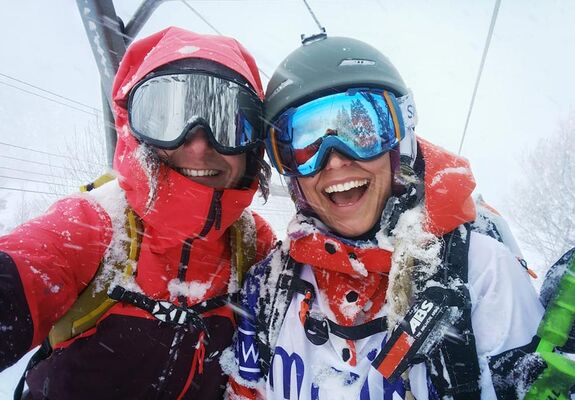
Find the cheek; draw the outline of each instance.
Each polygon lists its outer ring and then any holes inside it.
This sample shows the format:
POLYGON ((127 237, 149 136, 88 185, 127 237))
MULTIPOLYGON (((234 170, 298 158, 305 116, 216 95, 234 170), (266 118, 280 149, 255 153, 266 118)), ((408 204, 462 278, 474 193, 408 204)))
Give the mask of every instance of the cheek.
POLYGON ((222 156, 225 160, 230 170, 230 174, 234 179, 238 179, 244 176, 246 171, 246 154, 239 154, 241 155, 227 156, 222 156))
MULTIPOLYGON (((315 182, 314 177, 309 177, 305 178, 297 178, 297 181, 304 196, 308 203, 312 203, 316 196, 315 189, 315 182)), ((312 205, 313 207, 313 204, 309 204, 312 205)))

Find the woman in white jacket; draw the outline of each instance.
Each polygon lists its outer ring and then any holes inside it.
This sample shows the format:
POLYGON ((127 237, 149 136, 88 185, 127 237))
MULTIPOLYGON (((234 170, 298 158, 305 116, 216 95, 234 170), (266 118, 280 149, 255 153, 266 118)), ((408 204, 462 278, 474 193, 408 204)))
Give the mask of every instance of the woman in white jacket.
POLYGON ((506 377, 513 363, 490 364, 491 357, 520 346, 529 346, 544 312, 525 270, 505 246, 472 225, 477 216, 471 193, 475 185, 468 162, 414 135, 415 108, 403 80, 385 56, 372 47, 355 39, 320 36, 307 40, 280 64, 266 90, 267 149, 270 159, 281 174, 286 175, 298 211, 288 230, 287 239, 265 260, 254 267, 246 279, 242 302, 248 313, 240 322, 235 351, 237 366, 227 392, 232 397, 291 399, 495 399, 498 392, 502 397, 517 396, 506 377))

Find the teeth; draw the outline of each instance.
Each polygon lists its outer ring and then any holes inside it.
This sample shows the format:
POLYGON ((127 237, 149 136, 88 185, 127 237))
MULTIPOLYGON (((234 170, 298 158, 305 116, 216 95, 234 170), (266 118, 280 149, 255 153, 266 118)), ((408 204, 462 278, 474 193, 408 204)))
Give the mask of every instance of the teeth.
POLYGON ((328 186, 328 187, 324 189, 326 193, 343 192, 349 190, 353 188, 360 187, 368 184, 370 182, 366 179, 363 179, 359 180, 355 180, 339 184, 328 186))
POLYGON ((219 172, 216 170, 207 170, 189 169, 185 169, 183 168, 179 170, 183 175, 191 177, 196 177, 213 176, 218 175, 219 172))

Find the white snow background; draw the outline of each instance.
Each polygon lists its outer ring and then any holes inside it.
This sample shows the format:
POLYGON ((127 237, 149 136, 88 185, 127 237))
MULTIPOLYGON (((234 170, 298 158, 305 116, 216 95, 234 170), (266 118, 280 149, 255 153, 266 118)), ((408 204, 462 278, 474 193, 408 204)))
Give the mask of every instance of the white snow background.
MULTIPOLYGON (((65 180, 76 173, 70 169, 83 163, 98 175, 105 172, 105 159, 90 157, 79 150, 89 136, 103 135, 98 71, 75 2, 68 0, 3 2, 0 11, 0 231, 5 234, 19 222, 39 212, 59 196, 53 193, 73 193, 84 181, 65 180)), ((572 50, 575 39, 575 2, 567 0, 503 0, 501 6, 462 151, 469 160, 478 184, 477 192, 505 215, 513 184, 522 174, 519 159, 555 131, 558 123, 575 110, 575 56, 572 50)), ((377 1, 307 0, 329 35, 353 36, 377 47, 390 58, 414 93, 419 115, 418 134, 454 152, 458 150, 492 14, 494 1, 451 0, 377 1)), ((158 8, 138 37, 146 36, 171 24, 204 33, 215 33, 214 28, 223 34, 238 38, 254 55, 262 71, 269 77, 280 61, 299 44, 299 35, 316 33, 318 29, 301 0, 190 0, 166 2, 158 8)), ((291 201, 274 191, 265 207, 257 197, 253 206, 272 223, 281 239, 293 208, 291 201)), ((24 365, 24 361, 0 374, 0 399, 9 399, 24 365)), ((142 0, 122 0, 115 3, 119 15, 126 23, 142 0)), ((536 253, 526 253, 528 261, 540 271, 544 270, 536 253)), ((262 75, 264 86, 269 79, 262 75)))

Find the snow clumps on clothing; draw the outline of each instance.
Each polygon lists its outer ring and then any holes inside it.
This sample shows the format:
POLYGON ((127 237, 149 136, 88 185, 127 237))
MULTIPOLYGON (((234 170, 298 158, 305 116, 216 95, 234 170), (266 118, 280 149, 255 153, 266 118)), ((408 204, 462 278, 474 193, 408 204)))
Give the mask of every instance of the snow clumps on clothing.
POLYGON ((119 186, 117 179, 87 193, 85 197, 93 201, 105 210, 111 221, 112 235, 111 241, 104 255, 102 263, 102 273, 97 275, 94 281, 95 285, 95 291, 99 292, 105 289, 109 283, 109 291, 119 285, 130 291, 142 292, 134 277, 137 263, 129 259, 126 248, 130 243, 130 237, 126 230, 126 212, 128 205, 124 193, 119 186), (131 270, 132 274, 125 274, 126 267, 131 270))
POLYGON ((392 258, 392 265, 389 276, 389 288, 386 295, 386 299, 389 306, 388 326, 391 331, 396 323, 401 320, 409 308, 409 302, 415 291, 421 291, 414 284, 414 276, 422 279, 416 279, 420 282, 427 282, 426 278, 434 274, 441 263, 441 243, 439 238, 425 230, 425 214, 422 207, 418 206, 403 213, 399 219, 397 225, 392 232, 391 241, 394 247, 392 258))

